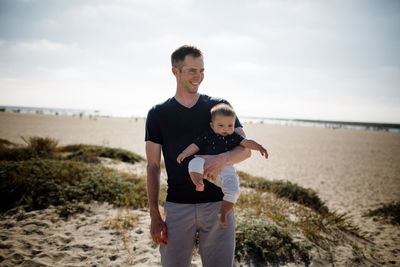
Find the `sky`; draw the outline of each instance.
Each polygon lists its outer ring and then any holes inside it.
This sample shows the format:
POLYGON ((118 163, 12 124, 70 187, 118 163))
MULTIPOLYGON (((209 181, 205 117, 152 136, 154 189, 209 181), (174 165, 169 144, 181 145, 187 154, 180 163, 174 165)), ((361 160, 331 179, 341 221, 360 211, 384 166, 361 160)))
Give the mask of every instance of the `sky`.
POLYGON ((175 95, 176 81, 171 71, 170 56, 175 49, 184 44, 195 45, 203 51, 205 66, 205 78, 200 88, 201 93, 227 99, 235 109, 239 117, 256 117, 400 123, 400 0, 336 0, 317 1, 305 0, 250 0, 246 1, 182 0, 97 0, 93 1, 65 0, 0 0, 0 105, 46 107, 99 110, 103 113, 118 116, 145 116, 152 106, 175 95))

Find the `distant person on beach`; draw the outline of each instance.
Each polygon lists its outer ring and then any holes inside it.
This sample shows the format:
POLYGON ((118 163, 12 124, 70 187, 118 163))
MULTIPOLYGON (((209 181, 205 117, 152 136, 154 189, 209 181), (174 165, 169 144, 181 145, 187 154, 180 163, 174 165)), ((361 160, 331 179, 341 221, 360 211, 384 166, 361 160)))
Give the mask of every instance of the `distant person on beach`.
MULTIPOLYGON (((213 107, 210 111, 211 115, 210 129, 195 139, 194 143, 190 144, 185 150, 178 155, 177 162, 180 163, 186 158, 200 151, 204 154, 209 155, 216 155, 230 150, 239 145, 252 150, 258 150, 263 157, 268 158, 267 150, 264 147, 253 140, 247 139, 234 131, 234 125, 236 117, 234 109, 229 104, 221 103, 213 107)), ((228 214, 232 211, 234 204, 238 198, 240 193, 239 186, 239 178, 232 165, 226 165, 217 177, 215 181, 209 180, 221 188, 224 194, 222 205, 220 211, 220 224, 226 228, 226 219, 228 214)), ((204 186, 203 177, 204 159, 200 157, 194 157, 189 163, 189 174, 193 182, 196 186, 196 191, 204 191, 204 186)))
MULTIPOLYGON (((150 109, 147 116, 145 137, 147 162, 147 188, 151 223, 150 230, 153 241, 160 245, 161 261, 162 266, 190 266, 197 233, 199 238, 199 249, 203 266, 233 266, 235 246, 235 219, 233 211, 228 214, 225 228, 219 224, 218 214, 221 208, 223 197, 221 188, 204 179, 204 191, 196 191, 196 186, 192 183, 188 170, 188 159, 178 164, 176 157, 202 133, 209 129, 211 120, 210 109, 218 103, 229 103, 225 100, 198 93, 198 89, 204 77, 204 65, 202 53, 197 47, 185 45, 174 51, 171 56, 172 70, 177 82, 176 92, 174 96, 150 109), (165 220, 161 215, 159 208, 160 174, 161 167, 161 151, 163 156, 168 178, 167 182, 168 186, 165 207, 165 220)), ((215 180, 223 168, 227 165, 238 163, 248 158, 251 154, 250 150, 241 146, 237 146, 233 149, 217 155, 200 155, 205 160, 203 177, 210 180, 215 180)), ((245 137, 240 121, 236 117, 234 126, 237 133, 245 137)))

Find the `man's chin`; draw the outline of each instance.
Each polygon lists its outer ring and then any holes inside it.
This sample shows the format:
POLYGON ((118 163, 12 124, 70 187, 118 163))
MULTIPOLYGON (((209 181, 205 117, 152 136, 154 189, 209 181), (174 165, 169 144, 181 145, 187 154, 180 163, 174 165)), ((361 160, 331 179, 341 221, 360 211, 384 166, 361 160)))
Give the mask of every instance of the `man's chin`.
POLYGON ((198 88, 191 88, 187 90, 188 93, 193 94, 197 94, 198 92, 198 88))

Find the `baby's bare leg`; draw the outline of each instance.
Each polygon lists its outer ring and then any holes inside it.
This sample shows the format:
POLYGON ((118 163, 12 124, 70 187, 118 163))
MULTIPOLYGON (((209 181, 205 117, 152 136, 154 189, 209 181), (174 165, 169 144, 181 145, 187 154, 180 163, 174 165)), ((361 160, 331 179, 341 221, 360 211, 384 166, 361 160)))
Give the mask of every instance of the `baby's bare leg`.
POLYGON ((222 205, 219 213, 220 215, 220 223, 225 229, 227 220, 227 215, 231 212, 234 206, 234 203, 223 200, 222 203, 222 205))
POLYGON ((189 173, 193 183, 196 185, 196 191, 204 191, 204 189, 203 174, 195 172, 191 172, 189 173))

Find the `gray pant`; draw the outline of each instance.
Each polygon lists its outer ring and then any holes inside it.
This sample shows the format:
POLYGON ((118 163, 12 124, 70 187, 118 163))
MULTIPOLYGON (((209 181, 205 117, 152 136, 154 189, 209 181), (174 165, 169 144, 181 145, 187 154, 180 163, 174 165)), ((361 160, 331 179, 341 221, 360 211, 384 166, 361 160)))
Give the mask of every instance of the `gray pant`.
POLYGON ((165 206, 168 244, 160 246, 161 260, 162 266, 174 267, 178 266, 181 267, 190 266, 195 240, 196 232, 199 232, 199 252, 204 267, 232 267, 234 263, 235 237, 235 220, 233 211, 228 214, 227 223, 227 227, 223 228, 219 223, 218 213, 221 207, 221 202, 215 202, 195 204, 182 204, 166 202, 165 206))

